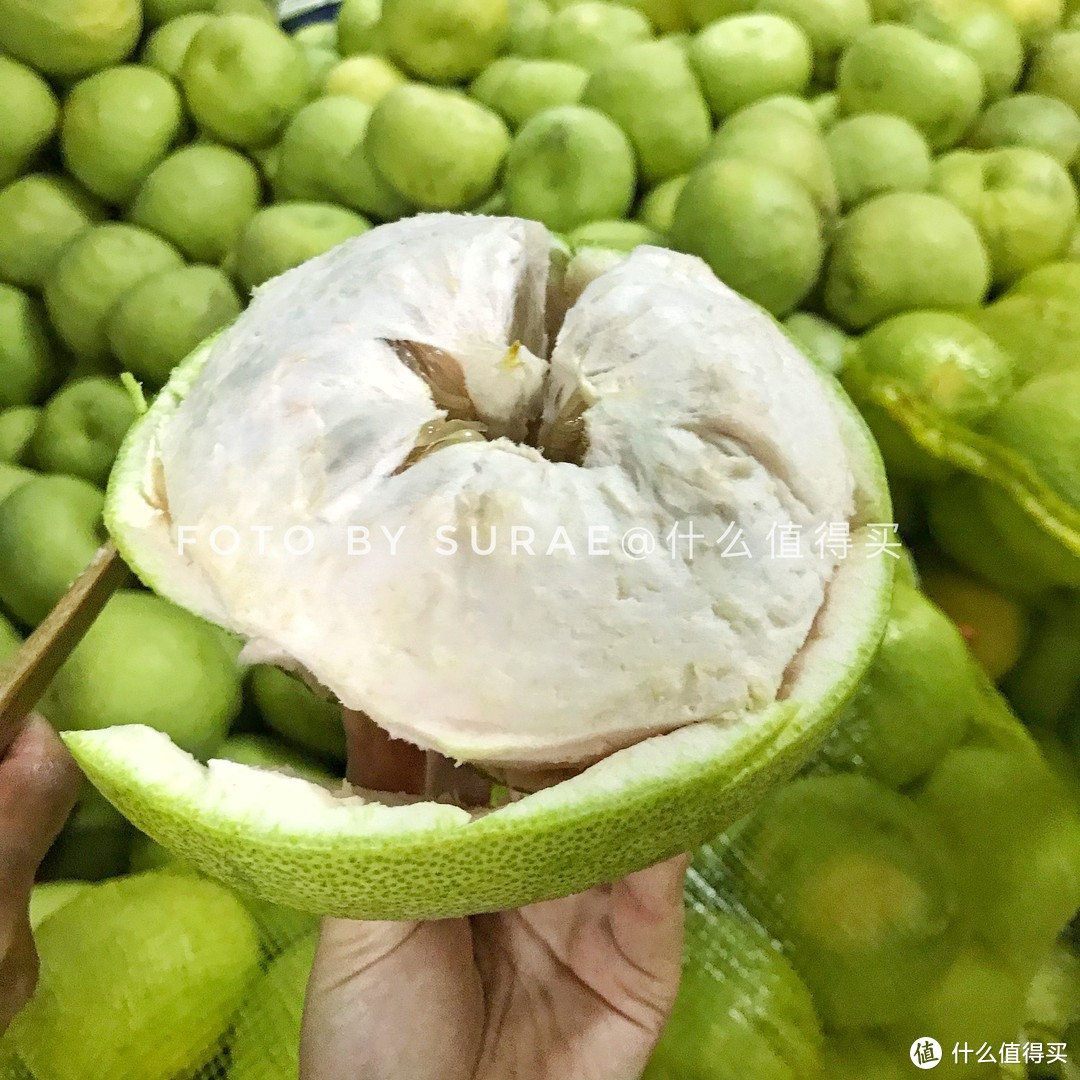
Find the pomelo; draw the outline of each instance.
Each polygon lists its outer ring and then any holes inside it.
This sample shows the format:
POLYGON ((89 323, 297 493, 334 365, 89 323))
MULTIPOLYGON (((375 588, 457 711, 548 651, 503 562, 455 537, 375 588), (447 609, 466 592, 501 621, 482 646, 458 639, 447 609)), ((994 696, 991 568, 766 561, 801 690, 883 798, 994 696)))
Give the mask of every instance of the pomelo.
MULTIPOLYGON (((523 220, 421 216, 374 230, 261 288, 246 315, 182 364, 126 441, 109 487, 108 525, 132 567, 171 599, 247 636, 249 659, 272 658, 306 669, 350 708, 362 709, 390 734, 490 771, 567 777, 499 806, 480 808, 344 788, 337 794, 297 778, 218 760, 204 767, 155 730, 140 726, 66 733, 66 742, 95 784, 142 830, 207 873, 255 896, 302 910, 360 918, 429 918, 505 908, 578 891, 697 845, 735 819, 765 788, 802 764, 864 672, 884 629, 894 559, 873 556, 875 538, 890 514, 879 458, 864 426, 833 383, 799 355, 769 318, 718 283, 698 259, 644 246, 588 283, 564 296, 546 229, 523 220), (677 559, 678 601, 666 566, 615 555, 600 562, 562 556, 550 569, 563 584, 554 589, 540 572, 523 593, 520 563, 465 554, 456 574, 420 537, 436 509, 468 528, 473 499, 544 526, 552 514, 612 513, 589 489, 599 476, 643 515, 649 499, 601 461, 616 450, 621 422, 614 378, 628 379, 659 432, 709 384, 714 400, 738 397, 715 389, 730 379, 759 404, 755 412, 711 421, 740 431, 807 502, 799 513, 808 522, 844 508, 854 544, 846 559, 797 560, 802 582, 778 610, 758 589, 793 591, 788 569, 765 560, 738 570, 702 554, 704 570, 677 559), (262 555, 222 561, 195 546, 177 557, 178 526, 225 520, 200 500, 223 498, 238 523, 249 511, 293 514, 273 473, 310 434, 293 395, 315 387, 352 413, 346 429, 322 428, 317 440, 330 471, 317 497, 334 496, 337 466, 361 470, 342 492, 390 478, 375 525, 391 528, 400 513, 387 493, 434 484, 435 503, 419 502, 400 571, 388 558, 289 560, 274 541, 262 555), (255 391, 243 379, 245 446, 228 393, 205 415, 201 401, 241 354, 252 378, 298 332, 303 338, 302 388, 255 391), (394 590, 394 626, 374 621, 360 634, 356 585, 370 572, 409 579, 394 590), (695 618, 730 642, 704 651, 690 678, 681 630, 695 618), (202 440, 242 483, 244 494, 205 474, 189 487, 187 469, 200 467, 202 440), (379 465, 354 433, 401 423, 379 465), (698 573, 726 583, 705 614, 682 606, 702 588, 698 573), (436 353, 388 348, 385 339, 418 332, 439 343, 436 353), (554 417, 526 444, 545 386, 554 417), (813 439, 817 470, 809 474, 789 439, 813 439), (569 307, 549 366, 544 326, 569 307), (459 419, 471 390, 488 411, 470 427, 459 419), (274 597, 313 605, 281 624, 274 597), (419 689, 444 707, 417 710, 402 699, 419 689), (759 617, 774 623, 769 646, 757 644, 751 629, 759 617), (498 477, 502 468, 520 470, 508 503, 498 477), (639 316, 643 291, 671 315, 639 316), (456 499, 470 475, 495 488, 456 499), (320 565, 332 570, 333 600, 322 601, 320 565), (267 462, 260 482, 244 462, 252 450, 267 462), (369 390, 382 371, 396 406, 369 390), (383 657, 369 684, 365 641, 383 657), (409 322, 421 295, 427 332, 409 322), (799 412, 801 433, 781 421, 786 409, 799 412), (596 666, 594 641, 615 660, 596 666), (381 417, 373 427, 357 418, 372 407, 381 417), (476 426, 506 432, 488 443, 476 426), (634 603, 607 598, 607 582, 634 603), (547 648, 535 647, 539 625, 546 625, 547 648), (173 457, 168 446, 191 447, 191 457, 173 457), (413 284, 394 300, 399 275, 413 284), (263 437, 280 440, 269 460, 263 437), (534 501, 530 487, 556 485, 534 501), (631 660, 639 640, 649 661, 631 660), (403 631, 416 647, 397 647, 403 631), (186 427, 199 414, 199 435, 186 427)), ((765 513, 719 481, 693 500, 698 522, 715 522, 719 502, 755 536, 765 533, 765 513)), ((696 449, 716 470, 731 452, 768 503, 775 480, 761 462, 719 436, 718 450, 696 449)), ((637 451, 655 468, 657 448, 637 451)))

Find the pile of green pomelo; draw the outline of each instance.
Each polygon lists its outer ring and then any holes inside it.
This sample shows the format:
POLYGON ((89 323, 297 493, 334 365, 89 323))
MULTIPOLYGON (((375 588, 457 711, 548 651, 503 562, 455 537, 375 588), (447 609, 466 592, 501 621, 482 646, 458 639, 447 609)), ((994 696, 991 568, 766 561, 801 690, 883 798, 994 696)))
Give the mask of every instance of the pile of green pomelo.
MULTIPOLYGON (((888 1080, 914 1074, 908 1047, 930 1034, 946 1049, 939 1076, 1068 1080, 1080 1054, 1080 878, 1080 4, 1058 0, 346 0, 337 18, 286 33, 259 0, 0 0, 0 660, 45 616, 102 542, 103 485, 139 404, 119 375, 130 371, 150 397, 195 345, 236 317, 255 287, 379 223, 434 209, 537 218, 575 250, 664 245, 702 257, 722 280, 768 311, 855 400, 883 451, 902 539, 908 547, 879 656, 814 761, 698 855, 689 882, 685 976, 674 1016, 646 1074, 649 1080, 888 1080), (1006 1045, 1068 1044, 1076 1062, 1036 1060, 1002 1063, 1006 1045), (993 1048, 992 1060, 952 1059, 954 1044, 993 1048)), ((1 1080, 281 1080, 296 1076, 300 1014, 316 919, 239 896, 188 870, 88 788, 48 858, 33 904, 43 969, 38 994, 0 1045, 1 1080)), ((340 778, 345 746, 337 709, 277 668, 240 669, 230 636, 134 586, 115 595, 47 692, 39 708, 62 731, 149 724, 194 755, 340 778)))

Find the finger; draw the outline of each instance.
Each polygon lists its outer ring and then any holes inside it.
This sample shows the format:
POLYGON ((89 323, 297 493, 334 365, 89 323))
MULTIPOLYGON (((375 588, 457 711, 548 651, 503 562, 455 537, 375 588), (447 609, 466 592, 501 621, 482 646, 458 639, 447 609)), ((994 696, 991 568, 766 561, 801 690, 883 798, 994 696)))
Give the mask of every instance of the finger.
POLYGON ((29 890, 38 867, 76 802, 82 778, 77 766, 50 725, 39 716, 33 714, 0 761, 0 902, 18 902, 22 893, 29 890))
POLYGON ((38 956, 27 914, 23 913, 0 963, 0 1035, 4 1032, 17 1014, 30 999, 36 986, 39 968, 38 956))
POLYGON ((610 916, 612 939, 617 951, 634 970, 654 980, 661 993, 669 990, 672 1002, 681 971, 684 925, 683 884, 689 861, 689 855, 682 855, 631 875, 610 886, 610 916))

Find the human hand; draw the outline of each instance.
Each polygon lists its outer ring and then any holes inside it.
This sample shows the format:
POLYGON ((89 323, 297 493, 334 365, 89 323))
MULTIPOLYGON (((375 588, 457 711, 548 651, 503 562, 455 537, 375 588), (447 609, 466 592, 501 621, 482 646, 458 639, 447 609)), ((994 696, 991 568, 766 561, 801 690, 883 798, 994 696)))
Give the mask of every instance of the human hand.
MULTIPOLYGON (((680 977, 683 937, 682 885, 688 859, 680 857, 610 885, 600 885, 583 894, 493 914, 429 922, 359 922, 329 919, 324 923, 308 994, 301 1048, 302 1080, 634 1080, 641 1075, 673 1005, 680 977)), ((350 723, 350 779, 367 787, 417 791, 423 771, 423 756, 354 719, 350 723), (357 760, 367 762, 367 773, 357 777, 357 760), (351 753, 362 742, 363 755, 351 753)))
POLYGON ((81 774, 50 725, 39 716, 32 716, 7 747, 0 745, 0 1034, 31 996, 37 982, 38 962, 29 920, 29 899, 37 869, 74 805, 79 790, 81 774))

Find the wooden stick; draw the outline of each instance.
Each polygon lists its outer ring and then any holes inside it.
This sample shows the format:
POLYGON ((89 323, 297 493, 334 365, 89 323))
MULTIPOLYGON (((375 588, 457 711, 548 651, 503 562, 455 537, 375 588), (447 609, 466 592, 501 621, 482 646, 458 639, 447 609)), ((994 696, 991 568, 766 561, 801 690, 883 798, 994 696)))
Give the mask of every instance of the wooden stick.
POLYGON ((26 719, 60 668, 93 623, 113 593, 131 580, 131 574, 114 545, 109 543, 100 548, 89 565, 75 581, 46 618, 23 643, 19 650, 0 671, 0 755, 4 754, 21 729, 26 719))

